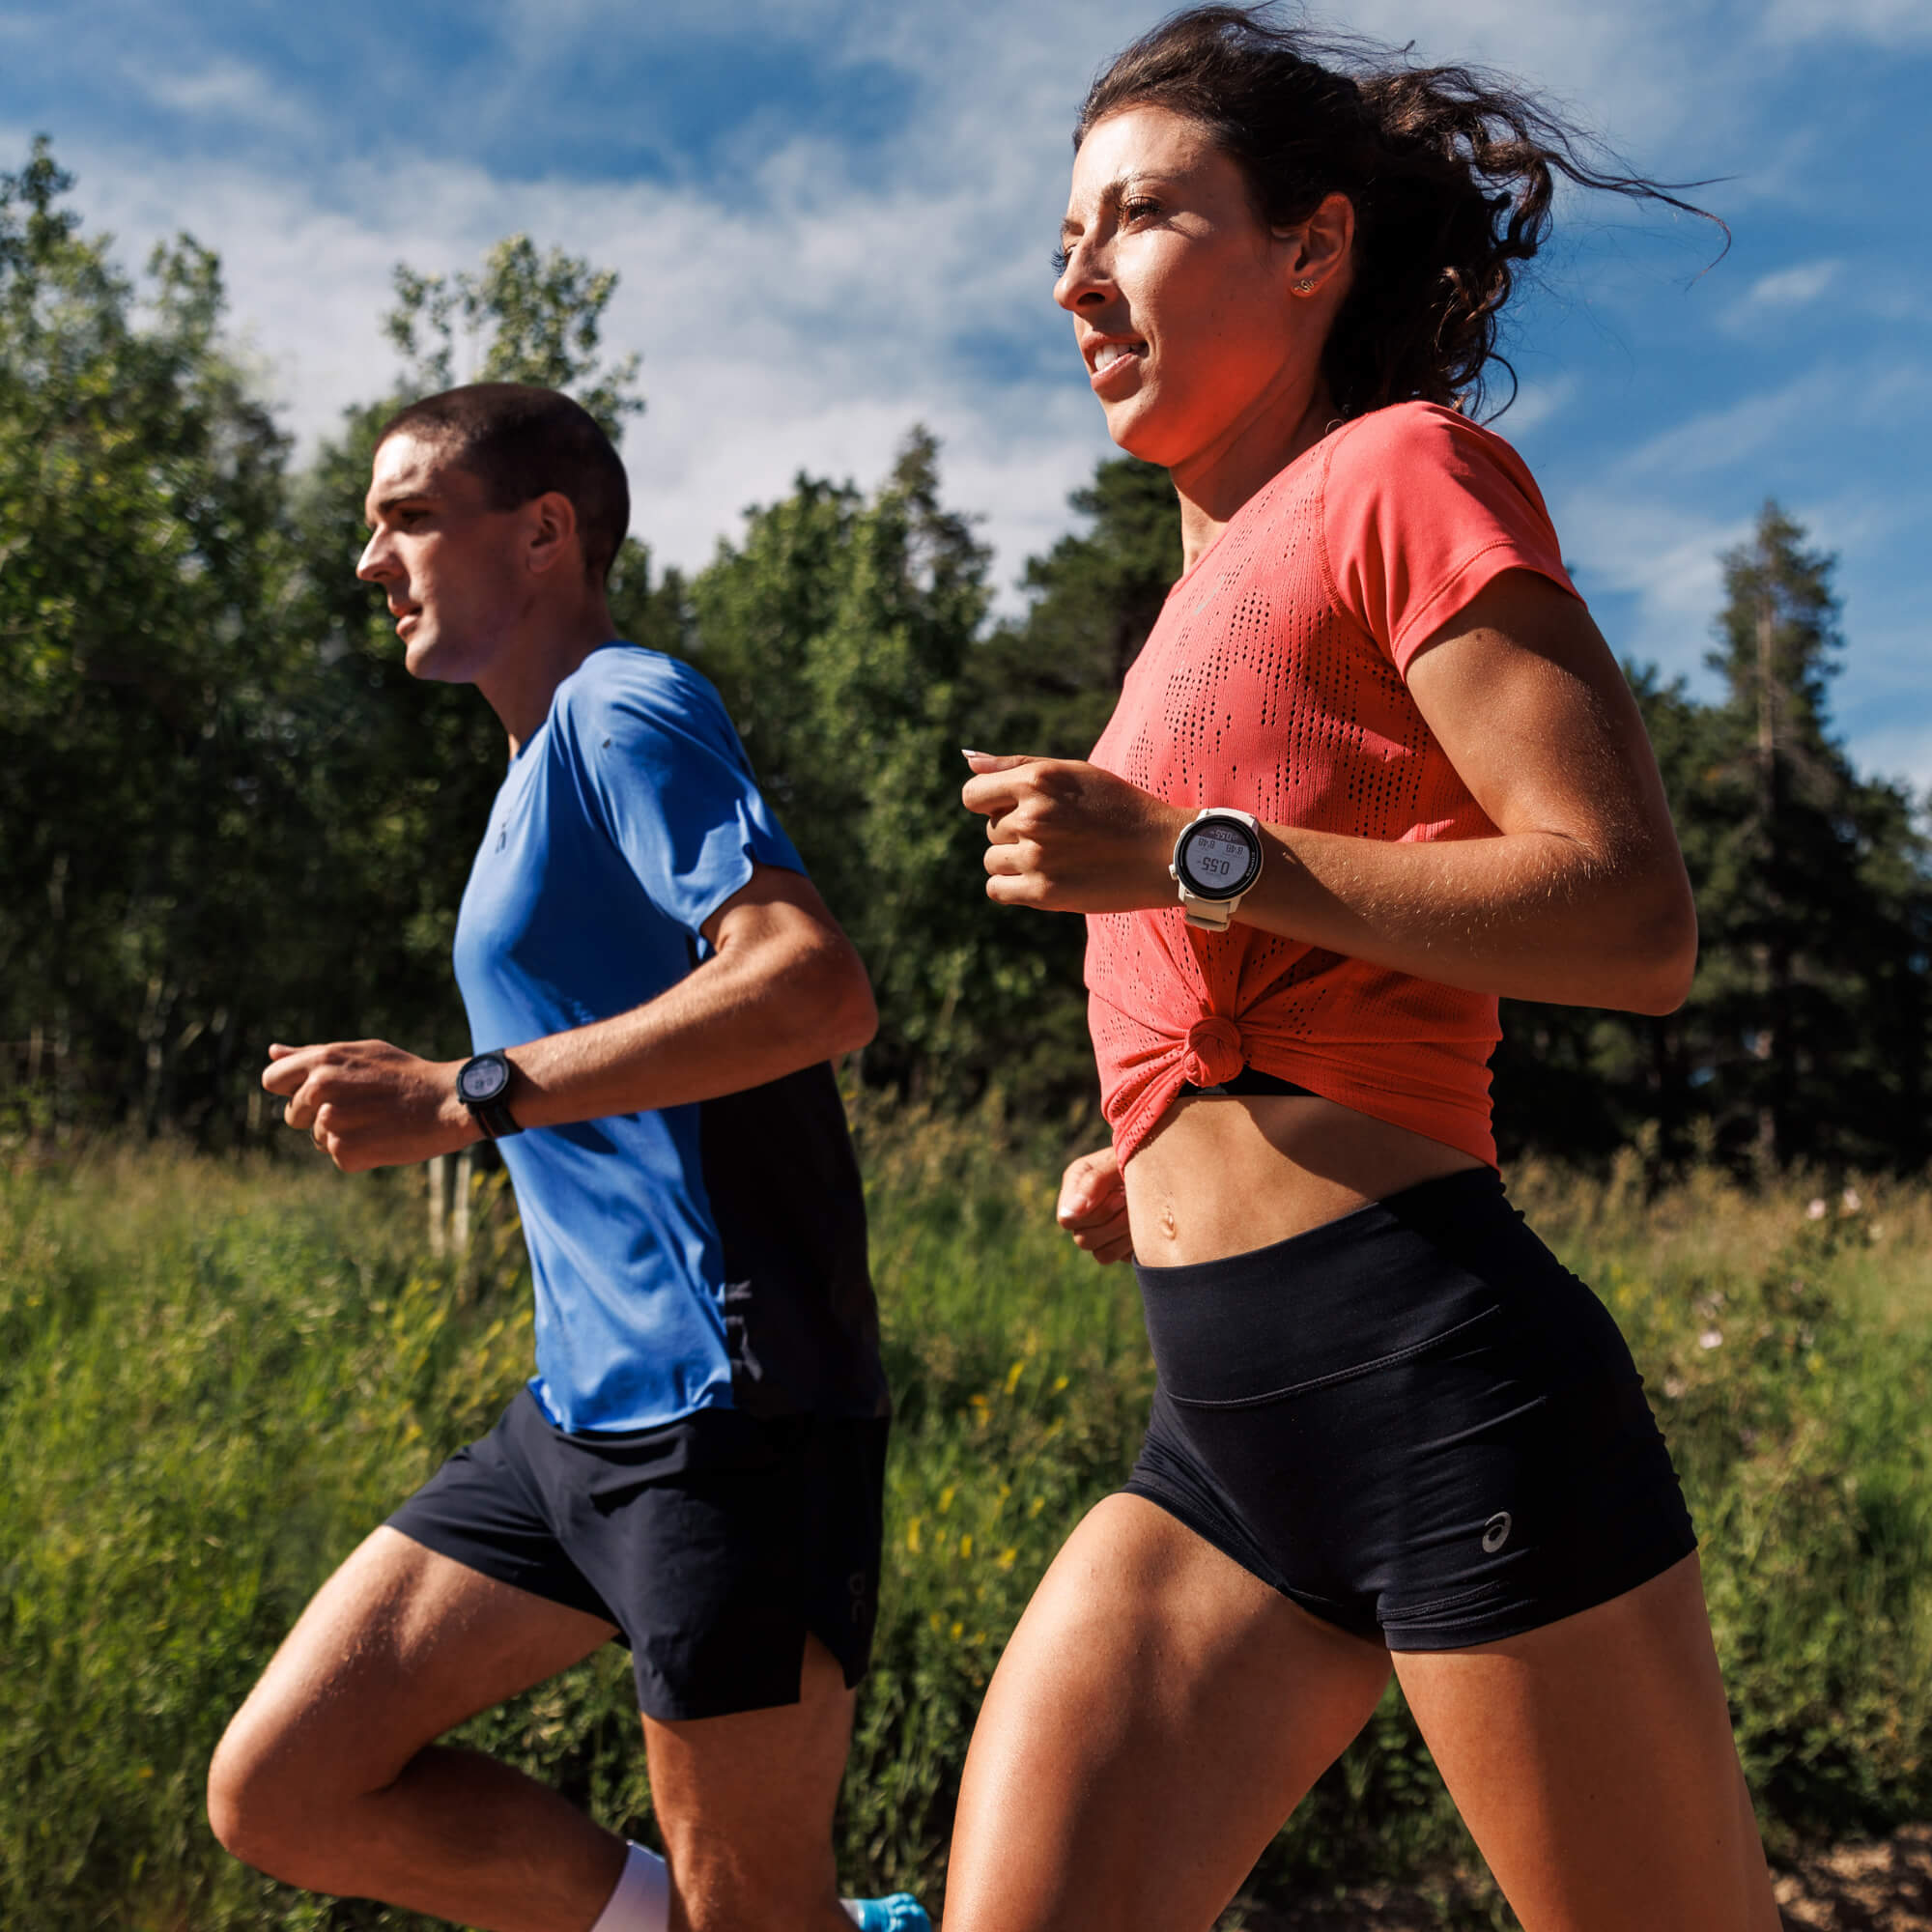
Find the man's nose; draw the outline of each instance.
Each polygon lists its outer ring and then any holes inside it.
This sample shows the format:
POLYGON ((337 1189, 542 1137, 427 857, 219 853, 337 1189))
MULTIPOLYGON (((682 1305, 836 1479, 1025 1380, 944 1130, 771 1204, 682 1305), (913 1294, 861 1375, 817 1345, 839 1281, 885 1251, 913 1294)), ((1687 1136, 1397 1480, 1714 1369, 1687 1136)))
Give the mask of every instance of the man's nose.
POLYGON ((362 552, 355 570, 357 578, 366 582, 379 582, 385 574, 393 569, 393 559, 384 546, 382 535, 373 535, 362 552))

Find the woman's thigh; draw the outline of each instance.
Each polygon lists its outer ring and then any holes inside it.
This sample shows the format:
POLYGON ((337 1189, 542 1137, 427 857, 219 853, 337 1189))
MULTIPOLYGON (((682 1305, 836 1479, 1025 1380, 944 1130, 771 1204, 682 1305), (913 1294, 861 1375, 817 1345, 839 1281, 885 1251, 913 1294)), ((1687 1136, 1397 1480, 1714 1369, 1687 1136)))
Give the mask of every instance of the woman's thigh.
POLYGON ((1385 1649, 1313 1619, 1150 1501, 1120 1494, 1095 1507, 1056 1558, 1009 1644, 986 1695, 965 1765, 946 1901, 946 1932, 1185 1932, 1211 1926, 1274 1832, 1371 1715, 1389 1675, 1385 1649))
POLYGON ((1736 1754, 1694 1554, 1622 1597, 1517 1637, 1465 1650, 1397 1653, 1396 1672, 1446 1785, 1526 1932, 1777 1932, 1780 1921, 1736 1754))

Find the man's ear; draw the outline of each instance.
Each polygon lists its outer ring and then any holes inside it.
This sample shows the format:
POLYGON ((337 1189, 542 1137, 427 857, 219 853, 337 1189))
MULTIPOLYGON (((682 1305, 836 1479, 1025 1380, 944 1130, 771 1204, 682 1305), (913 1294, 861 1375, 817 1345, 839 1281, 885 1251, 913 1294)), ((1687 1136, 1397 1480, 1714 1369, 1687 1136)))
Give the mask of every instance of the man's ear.
POLYGON ((581 570, 582 557, 578 517, 572 500, 562 493, 553 491, 536 497, 529 506, 526 555, 532 575, 549 576, 561 565, 581 570))

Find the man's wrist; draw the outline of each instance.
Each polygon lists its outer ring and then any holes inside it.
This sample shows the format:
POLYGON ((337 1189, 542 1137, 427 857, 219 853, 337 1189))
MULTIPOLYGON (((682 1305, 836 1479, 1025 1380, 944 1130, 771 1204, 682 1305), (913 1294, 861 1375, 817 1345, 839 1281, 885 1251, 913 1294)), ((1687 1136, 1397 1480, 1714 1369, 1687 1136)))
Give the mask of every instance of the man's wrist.
POLYGON ((441 1092, 439 1103, 439 1123, 452 1137, 452 1152, 488 1137, 471 1109, 464 1103, 457 1092, 456 1077, 467 1061, 460 1060, 442 1065, 439 1069, 441 1092))
POLYGON ((477 1053, 459 1065, 452 1085, 455 1100, 469 1117, 477 1138, 499 1140, 521 1132, 526 1123, 512 1109, 521 1086, 519 1069, 502 1049, 495 1049, 477 1053))

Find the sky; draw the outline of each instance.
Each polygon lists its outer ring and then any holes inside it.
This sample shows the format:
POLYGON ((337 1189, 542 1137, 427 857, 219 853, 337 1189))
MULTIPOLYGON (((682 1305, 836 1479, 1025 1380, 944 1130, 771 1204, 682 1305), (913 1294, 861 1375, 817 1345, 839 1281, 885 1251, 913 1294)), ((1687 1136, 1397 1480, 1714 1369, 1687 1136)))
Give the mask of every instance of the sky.
MULTIPOLYGON (((639 355, 647 411, 625 434, 638 530, 661 562, 696 568, 801 470, 875 485, 911 424, 938 434, 948 502, 980 518, 1004 609, 1019 609, 1022 565, 1076 522, 1065 500, 1111 446, 1050 288, 1074 111, 1095 69, 1164 9, 1101 0, 431 0, 408 9, 344 0, 320 10, 267 0, 0 0, 0 169, 16 167, 39 131, 79 182, 73 204, 131 270, 156 240, 185 229, 222 256, 235 326, 302 449, 328 433, 345 406, 385 393, 398 370, 380 329, 397 262, 434 272, 475 268, 494 240, 518 231, 620 271, 605 345, 639 355)), ((1719 559, 1773 496, 1836 558, 1846 646, 1833 714, 1861 769, 1932 789, 1932 682, 1923 671, 1932 521, 1932 0, 1364 0, 1314 17, 1444 60, 1485 62, 1527 81, 1647 175, 1710 183, 1693 196, 1731 226, 1729 253, 1708 224, 1574 195, 1508 329, 1521 393, 1498 424, 1537 471, 1578 582, 1618 653, 1714 691, 1703 658, 1721 595, 1719 559)))

